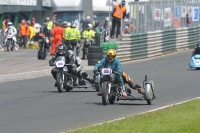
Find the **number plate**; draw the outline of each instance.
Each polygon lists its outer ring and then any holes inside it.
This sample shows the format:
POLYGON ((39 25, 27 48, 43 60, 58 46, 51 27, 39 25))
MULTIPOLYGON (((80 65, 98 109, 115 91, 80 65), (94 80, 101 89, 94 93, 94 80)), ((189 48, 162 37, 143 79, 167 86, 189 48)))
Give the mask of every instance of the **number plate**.
POLYGON ((103 68, 101 72, 103 76, 104 75, 108 75, 112 74, 112 69, 110 68, 103 68))
POLYGON ((57 68, 64 67, 65 63, 63 61, 60 61, 56 62, 56 66, 59 67, 57 68))
POLYGON ((196 60, 196 62, 195 60, 196 64, 200 64, 200 60, 196 60))
POLYGON ((12 38, 12 36, 8 35, 7 38, 12 38))

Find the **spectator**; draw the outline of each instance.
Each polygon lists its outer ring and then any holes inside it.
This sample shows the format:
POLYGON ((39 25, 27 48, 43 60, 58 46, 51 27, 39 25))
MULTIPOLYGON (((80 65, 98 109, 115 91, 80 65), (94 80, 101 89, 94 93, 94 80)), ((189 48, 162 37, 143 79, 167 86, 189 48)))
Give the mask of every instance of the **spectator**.
POLYGON ((25 22, 24 18, 21 22, 21 24, 19 26, 19 32, 20 42, 19 46, 22 47, 24 45, 25 50, 26 48, 27 37, 29 34, 29 29, 26 23, 25 22))
POLYGON ((119 34, 120 34, 121 21, 122 17, 124 19, 126 15, 126 11, 125 2, 126 4, 125 0, 122 0, 122 3, 118 5, 116 5, 113 11, 112 16, 113 16, 112 25, 111 38, 113 38, 116 25, 117 25, 117 28, 116 37, 117 39, 119 34))
POLYGON ((89 23, 90 24, 91 23, 91 19, 90 16, 87 16, 85 21, 83 22, 82 27, 82 32, 87 29, 89 23))
POLYGON ((52 30, 51 33, 54 37, 52 43, 51 55, 54 55, 56 51, 56 47, 61 43, 63 36, 63 28, 61 26, 61 20, 57 20, 57 22, 55 22, 55 26, 52 30))
POLYGON ((7 27, 6 24, 6 18, 5 18, 2 23, 2 31, 1 36, 2 34, 1 39, 2 37, 2 42, 4 45, 5 40, 4 33, 7 27))
POLYGON ((6 17, 6 28, 8 28, 8 23, 10 22, 10 18, 8 17, 6 17))
POLYGON ((188 27, 190 23, 189 15, 187 13, 186 15, 186 27, 188 27))
POLYGON ((29 29, 29 37, 28 35, 29 42, 28 40, 29 43, 27 44, 31 45, 29 44, 33 45, 34 43, 34 38, 36 34, 35 29, 29 24, 31 24, 30 21, 27 21, 27 25, 29 29))

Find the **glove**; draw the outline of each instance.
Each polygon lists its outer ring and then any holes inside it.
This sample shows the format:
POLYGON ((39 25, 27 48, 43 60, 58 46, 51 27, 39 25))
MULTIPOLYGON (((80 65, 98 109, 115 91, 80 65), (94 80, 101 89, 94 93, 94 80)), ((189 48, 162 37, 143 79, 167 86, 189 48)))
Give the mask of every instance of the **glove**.
POLYGON ((96 76, 98 74, 98 70, 94 70, 93 72, 96 76))
POLYGON ((51 61, 50 59, 49 64, 50 66, 54 66, 52 59, 51 61))

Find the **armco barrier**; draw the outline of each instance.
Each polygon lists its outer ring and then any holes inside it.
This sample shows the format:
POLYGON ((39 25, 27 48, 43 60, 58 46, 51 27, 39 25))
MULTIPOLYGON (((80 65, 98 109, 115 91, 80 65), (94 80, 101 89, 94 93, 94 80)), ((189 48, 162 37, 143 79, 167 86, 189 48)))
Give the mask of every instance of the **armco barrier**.
POLYGON ((122 35, 121 41, 117 42, 119 43, 119 48, 117 51, 117 57, 123 62, 127 61, 140 59, 158 56, 169 53, 174 52, 178 50, 182 50, 188 48, 189 46, 193 46, 197 44, 199 41, 200 35, 199 37, 200 32, 199 27, 195 27, 191 28, 183 28, 171 30, 163 31, 150 32, 142 34, 126 35, 128 34, 122 35))

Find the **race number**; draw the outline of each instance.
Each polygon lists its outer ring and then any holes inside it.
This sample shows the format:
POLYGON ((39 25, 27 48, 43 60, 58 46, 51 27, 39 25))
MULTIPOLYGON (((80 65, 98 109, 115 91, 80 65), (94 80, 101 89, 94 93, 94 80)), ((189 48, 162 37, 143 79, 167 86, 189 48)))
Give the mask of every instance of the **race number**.
POLYGON ((62 61, 58 61, 57 60, 56 65, 58 68, 64 67, 65 63, 62 61))
POLYGON ((112 69, 110 68, 103 68, 101 72, 103 76, 104 75, 108 75, 112 74, 112 69))
POLYGON ((199 65, 200 64, 200 60, 196 60, 195 63, 199 65))

